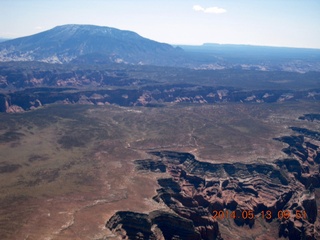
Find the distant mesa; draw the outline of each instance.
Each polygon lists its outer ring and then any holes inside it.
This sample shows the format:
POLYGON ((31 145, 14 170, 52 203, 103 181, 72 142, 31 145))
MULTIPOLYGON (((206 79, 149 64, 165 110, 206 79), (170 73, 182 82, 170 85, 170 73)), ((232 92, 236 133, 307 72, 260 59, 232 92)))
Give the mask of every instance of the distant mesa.
POLYGON ((82 63, 94 63, 99 62, 106 63, 113 62, 117 63, 159 65, 169 65, 175 63, 183 51, 182 49, 164 43, 160 43, 143 37, 134 32, 121 30, 115 28, 90 25, 62 25, 46 31, 33 35, 6 41, 0 43, 0 61, 38 61, 52 63, 67 63, 71 62, 82 63))

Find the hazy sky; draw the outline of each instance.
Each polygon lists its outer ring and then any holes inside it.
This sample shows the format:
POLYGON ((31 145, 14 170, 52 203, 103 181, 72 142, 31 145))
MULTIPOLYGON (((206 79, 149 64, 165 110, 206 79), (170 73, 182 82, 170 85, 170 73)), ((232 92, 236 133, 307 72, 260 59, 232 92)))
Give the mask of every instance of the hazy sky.
POLYGON ((0 0, 0 37, 11 38, 29 35, 53 28, 58 25, 74 23, 79 24, 90 24, 113 27, 125 30, 132 30, 143 36, 157 41, 175 44, 229 43, 240 44, 320 48, 320 0, 45 0, 0 0))

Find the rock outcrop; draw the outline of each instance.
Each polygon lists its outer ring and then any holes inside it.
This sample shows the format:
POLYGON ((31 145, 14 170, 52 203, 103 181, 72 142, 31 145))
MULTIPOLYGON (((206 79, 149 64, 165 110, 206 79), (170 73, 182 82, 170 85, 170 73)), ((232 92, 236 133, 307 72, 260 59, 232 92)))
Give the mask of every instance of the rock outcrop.
MULTIPOLYGON (((193 154, 181 152, 165 151, 148 152, 153 158, 135 161, 137 171, 143 172, 147 171, 160 173, 167 172, 171 177, 158 179, 159 188, 155 197, 155 201, 167 205, 175 214, 160 212, 158 216, 163 222, 167 224, 165 228, 154 220, 154 212, 141 218, 137 212, 136 217, 148 220, 131 220, 138 224, 143 221, 148 230, 142 230, 144 236, 156 236, 155 232, 151 233, 152 224, 156 224, 157 229, 160 229, 165 239, 188 239, 192 235, 192 239, 220 239, 219 222, 216 217, 218 211, 229 212, 229 217, 238 226, 246 225, 253 227, 257 218, 263 218, 268 222, 278 221, 278 236, 292 239, 315 239, 319 237, 317 217, 317 204, 314 192, 314 188, 320 187, 319 161, 320 151, 317 141, 318 132, 306 129, 294 127, 290 128, 301 135, 286 136, 274 139, 290 145, 282 150, 289 156, 284 159, 278 159, 269 164, 265 163, 236 163, 232 164, 226 163, 217 164, 197 160, 193 154), (165 232, 164 228, 181 234, 176 238, 165 232), (182 233, 188 224, 192 232, 184 236, 182 233), (178 222, 185 218, 185 222, 178 222)), ((122 220, 117 224, 109 224, 119 217, 119 212, 108 221, 107 226, 114 231, 125 231, 131 234, 130 225, 122 224, 122 220)))
MULTIPOLYGON (((148 214, 144 214, 126 211, 118 212, 110 218, 110 220, 106 223, 106 227, 110 228, 116 233, 117 233, 124 239, 148 239, 152 240, 161 239, 172 239, 199 240, 203 239, 199 232, 196 229, 192 221, 177 215, 176 214, 163 211, 154 211, 148 214)), ((204 238, 207 239, 213 239, 211 238, 204 238)))
POLYGON ((5 112, 8 113, 20 113, 26 111, 23 108, 17 105, 10 105, 7 99, 5 99, 5 112))
MULTIPOLYGON (((100 73, 101 75, 105 74, 105 76, 101 76, 102 80, 93 80, 90 84, 83 79, 88 77, 82 72, 79 73, 73 73, 72 77, 65 73, 66 76, 62 76, 63 80, 58 76, 48 76, 44 77, 48 83, 55 87, 37 87, 37 84, 33 85, 35 88, 28 89, 4 93, 0 93, 0 111, 5 111, 5 99, 10 101, 10 105, 20 106, 21 109, 28 110, 47 104, 57 103, 80 104, 96 105, 113 104, 124 106, 162 106, 166 103, 182 103, 211 104, 225 102, 236 102, 272 103, 282 101, 288 101, 320 99, 320 93, 311 99, 307 90, 296 91, 274 90, 273 91, 261 90, 248 90, 244 91, 230 87, 222 87, 198 86, 183 84, 161 85, 157 85, 157 90, 151 91, 149 86, 130 89, 123 88, 92 90, 85 90, 81 88, 92 85, 95 87, 104 87, 108 85, 122 86, 122 81, 127 81, 123 86, 139 86, 139 81, 143 84, 148 81, 132 79, 122 79, 119 75, 112 78, 105 73, 100 73), (69 84, 70 77, 74 80, 73 84, 69 84), (293 97, 284 99, 283 98, 287 94, 293 97), (249 98, 252 94, 256 98, 249 98)), ((25 82, 17 83, 18 79, 15 83, 19 87, 26 88, 25 82)), ((297 132, 305 131, 302 129, 294 128, 293 130, 297 132)), ((17 73, 19 80, 24 77, 17 73)), ((316 119, 316 115, 312 115, 312 119, 316 119)), ((314 134, 309 131, 308 134, 314 134)))

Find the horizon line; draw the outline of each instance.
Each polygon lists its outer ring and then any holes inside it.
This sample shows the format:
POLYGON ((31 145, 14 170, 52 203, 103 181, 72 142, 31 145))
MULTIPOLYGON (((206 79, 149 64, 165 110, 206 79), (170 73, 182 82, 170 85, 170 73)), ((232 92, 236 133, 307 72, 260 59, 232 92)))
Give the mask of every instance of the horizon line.
POLYGON ((320 47, 291 46, 275 45, 258 44, 246 43, 233 43, 227 42, 229 43, 210 42, 196 43, 198 44, 192 43, 172 43, 160 41, 146 37, 143 36, 139 34, 139 33, 132 30, 127 29, 123 29, 107 26, 98 25, 92 24, 86 24, 66 23, 68 24, 57 25, 51 28, 42 30, 32 34, 28 35, 10 38, 11 37, 0 36, 0 40, 3 40, 0 44, 4 42, 21 38, 28 37, 47 31, 49 31, 57 27, 71 25, 86 26, 90 26, 103 27, 117 29, 123 31, 130 31, 135 33, 141 36, 141 37, 161 43, 165 43, 174 46, 190 46, 199 47, 203 46, 207 44, 218 45, 231 45, 240 46, 257 47, 261 47, 280 48, 284 48, 301 49, 320 50, 320 47))

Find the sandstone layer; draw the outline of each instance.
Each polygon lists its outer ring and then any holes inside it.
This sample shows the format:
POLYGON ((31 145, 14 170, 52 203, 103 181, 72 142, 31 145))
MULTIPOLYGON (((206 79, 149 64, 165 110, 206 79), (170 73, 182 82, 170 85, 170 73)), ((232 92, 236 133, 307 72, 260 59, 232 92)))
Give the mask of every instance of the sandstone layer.
MULTIPOLYGON (((158 178, 159 189, 153 199, 160 204, 167 206, 167 211, 161 211, 148 213, 118 212, 106 223, 107 227, 124 238, 133 239, 223 239, 219 230, 219 221, 228 218, 238 226, 253 228, 256 222, 262 219, 267 224, 276 223, 278 235, 274 239, 284 237, 292 240, 297 239, 316 239, 320 238, 318 214, 318 208, 314 190, 320 187, 320 158, 319 133, 310 129, 291 127, 296 134, 273 139, 289 145, 282 150, 288 158, 276 159, 270 163, 264 163, 260 161, 253 163, 215 163, 199 161, 194 155, 185 152, 165 151, 156 151, 150 152, 150 159, 135 160, 136 170, 142 174, 147 172, 167 174, 171 177, 158 178)), ((302 117, 301 120, 310 120, 302 117)))

